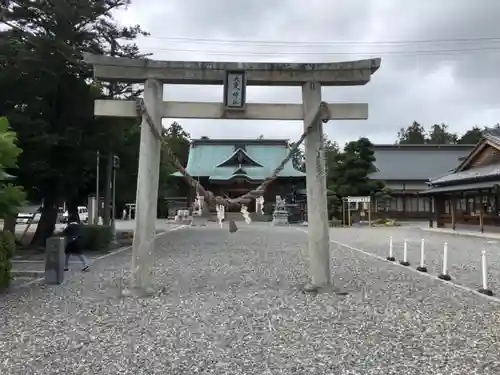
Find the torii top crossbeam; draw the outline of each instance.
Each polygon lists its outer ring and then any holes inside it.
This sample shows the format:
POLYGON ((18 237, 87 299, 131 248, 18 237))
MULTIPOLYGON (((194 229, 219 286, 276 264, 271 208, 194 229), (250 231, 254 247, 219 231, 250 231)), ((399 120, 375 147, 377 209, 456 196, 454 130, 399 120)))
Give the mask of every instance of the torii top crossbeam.
POLYGON ((369 59, 356 61, 331 63, 253 63, 219 62, 167 61, 161 61, 146 59, 118 58, 84 53, 84 61, 94 66, 94 79, 106 81, 115 81, 131 83, 142 83, 148 79, 154 79, 167 84, 179 84, 220 85, 224 84, 225 72, 229 70, 245 70, 247 77, 247 85, 272 86, 300 86, 307 82, 316 82, 324 86, 346 86, 363 85, 369 82, 372 74, 376 72, 382 63, 380 58, 369 59))

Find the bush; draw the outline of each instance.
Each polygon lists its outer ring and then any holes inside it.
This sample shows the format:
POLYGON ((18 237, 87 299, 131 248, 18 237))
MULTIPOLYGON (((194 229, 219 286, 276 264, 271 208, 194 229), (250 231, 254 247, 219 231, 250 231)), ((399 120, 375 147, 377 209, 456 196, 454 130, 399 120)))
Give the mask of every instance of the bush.
POLYGON ((372 225, 377 226, 391 226, 389 227, 395 226, 399 226, 399 223, 396 222, 396 220, 383 218, 381 218, 374 220, 372 223, 372 225))
POLYGON ((111 229, 109 226, 95 225, 89 225, 79 224, 79 232, 81 235, 81 243, 80 245, 83 251, 90 250, 90 251, 103 250, 107 250, 111 241, 111 229))
POLYGON ((15 242, 15 237, 11 232, 7 231, 0 233, 0 290, 6 290, 10 285, 12 264, 11 260, 14 255, 16 247, 15 242))
POLYGON ((342 224, 341 220, 338 219, 334 217, 332 217, 332 218, 329 222, 329 226, 332 227, 338 227, 342 225, 342 224))

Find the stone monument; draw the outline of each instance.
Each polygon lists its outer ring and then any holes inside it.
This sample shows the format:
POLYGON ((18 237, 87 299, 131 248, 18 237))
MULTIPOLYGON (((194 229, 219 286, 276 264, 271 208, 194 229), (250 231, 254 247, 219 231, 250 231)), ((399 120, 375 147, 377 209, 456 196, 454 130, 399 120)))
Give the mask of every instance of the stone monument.
POLYGON ((189 210, 179 210, 178 209, 177 214, 174 219, 175 222, 178 223, 185 225, 191 223, 191 219, 190 217, 189 210))
POLYGON ((65 238, 61 237, 49 237, 46 242, 45 259, 45 280, 46 284, 61 284, 64 280, 64 271, 65 249, 65 238))
POLYGON ((286 201, 279 196, 276 196, 276 203, 275 208, 273 214, 273 219, 272 224, 275 225, 288 225, 289 223, 288 218, 289 214, 287 209, 286 208, 286 201))

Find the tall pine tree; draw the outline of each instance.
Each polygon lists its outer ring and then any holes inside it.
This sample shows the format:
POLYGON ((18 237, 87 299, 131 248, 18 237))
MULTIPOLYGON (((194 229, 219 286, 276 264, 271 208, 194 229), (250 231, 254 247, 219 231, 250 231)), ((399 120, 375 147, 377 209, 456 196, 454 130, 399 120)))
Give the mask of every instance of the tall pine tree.
MULTIPOLYGON (((139 27, 120 27, 112 17, 111 12, 129 5, 131 0, 46 0, 42 1, 22 0, 11 0, 3 11, 5 23, 9 29, 1 34, 0 59, 6 68, 7 74, 0 74, 0 92, 9 93, 9 98, 2 108, 19 137, 19 145, 25 150, 20 159, 20 181, 29 190, 31 200, 45 201, 41 219, 33 240, 35 245, 42 245, 53 231, 57 213, 57 206, 65 200, 76 206, 76 202, 86 195, 95 177, 91 171, 94 167, 96 149, 109 150, 122 140, 123 127, 131 127, 134 123, 117 119, 95 120, 93 114, 93 103, 95 98, 110 94, 110 86, 92 84, 91 67, 83 63, 82 52, 113 54, 117 56, 135 57, 140 55, 137 47, 132 41, 143 32, 139 27)), ((135 95, 129 85, 115 85, 113 95, 135 95)))

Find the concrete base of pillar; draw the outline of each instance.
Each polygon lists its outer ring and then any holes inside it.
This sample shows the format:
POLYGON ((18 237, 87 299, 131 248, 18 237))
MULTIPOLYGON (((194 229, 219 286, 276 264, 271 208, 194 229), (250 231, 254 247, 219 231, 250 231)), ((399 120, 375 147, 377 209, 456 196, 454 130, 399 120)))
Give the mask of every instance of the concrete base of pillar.
POLYGON ((488 296, 493 296, 493 292, 489 289, 484 289, 482 288, 478 290, 479 293, 484 294, 488 296))
POLYGON ((142 298, 155 297, 162 294, 166 293, 167 289, 166 287, 155 288, 151 287, 144 288, 138 287, 133 287, 131 288, 125 288, 121 290, 120 295, 121 298, 142 298))
POLYGON ((451 276, 447 274, 441 274, 437 277, 440 279, 445 281, 449 281, 451 280, 451 276))
POLYGON ((423 266, 419 266, 415 269, 417 269, 417 271, 421 272, 426 273, 428 272, 427 267, 423 266))
POLYGON ((350 294, 345 290, 343 290, 333 285, 319 286, 314 285, 310 283, 304 285, 299 289, 301 289, 303 293, 312 294, 325 293, 329 293, 341 296, 344 296, 350 294))

